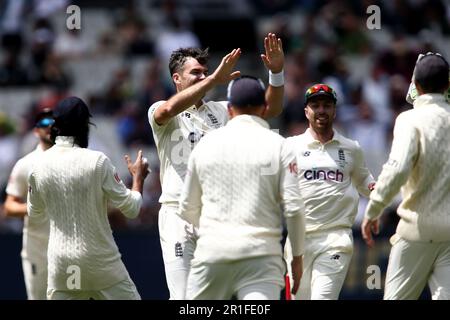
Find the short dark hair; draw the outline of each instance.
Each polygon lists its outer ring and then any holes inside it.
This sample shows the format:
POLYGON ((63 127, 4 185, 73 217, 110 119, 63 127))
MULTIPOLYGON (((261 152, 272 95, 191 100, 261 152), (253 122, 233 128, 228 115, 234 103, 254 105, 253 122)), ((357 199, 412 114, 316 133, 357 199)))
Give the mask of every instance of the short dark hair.
POLYGON ((415 80, 420 86, 425 93, 442 93, 448 88, 449 84, 449 65, 445 58, 439 55, 426 55, 417 63, 414 75, 415 80))
POLYGON ((265 105, 266 102, 265 97, 265 86, 261 80, 252 76, 244 75, 232 81, 228 84, 227 93, 227 97, 229 104, 240 109, 248 107, 261 106, 265 105))
POLYGON ((169 63, 169 67, 170 75, 172 75, 180 70, 184 65, 188 57, 191 57, 195 59, 202 65, 207 65, 209 58, 209 48, 203 49, 189 47, 191 48, 180 48, 174 51, 171 55, 169 63))

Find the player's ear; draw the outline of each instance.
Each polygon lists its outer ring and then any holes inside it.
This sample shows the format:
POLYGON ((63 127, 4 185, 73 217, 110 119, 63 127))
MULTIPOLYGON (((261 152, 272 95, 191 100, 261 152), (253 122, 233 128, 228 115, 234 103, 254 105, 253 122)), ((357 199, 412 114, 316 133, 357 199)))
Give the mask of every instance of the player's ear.
POLYGON ((227 105, 227 109, 230 120, 231 119, 235 116, 233 115, 235 115, 234 110, 231 104, 229 103, 227 105))
POLYGON ((38 138, 39 138, 38 128, 34 127, 36 128, 33 128, 33 135, 38 138))
POLYGON ((180 84, 181 82, 180 75, 179 73, 175 73, 172 75, 172 79, 175 84, 180 84))

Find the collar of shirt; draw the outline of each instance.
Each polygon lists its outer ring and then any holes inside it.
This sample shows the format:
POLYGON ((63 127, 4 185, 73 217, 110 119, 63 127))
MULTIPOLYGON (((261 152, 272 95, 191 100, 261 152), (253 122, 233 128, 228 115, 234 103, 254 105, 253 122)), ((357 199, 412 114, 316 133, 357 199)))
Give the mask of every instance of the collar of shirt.
POLYGON ((446 103, 445 97, 443 94, 437 93, 426 93, 428 94, 423 94, 418 97, 414 102, 413 107, 415 108, 424 106, 424 105, 437 103, 438 104, 446 103))
POLYGON ((245 114, 240 115, 234 117, 234 118, 228 121, 227 125, 244 124, 248 125, 249 124, 255 124, 259 125, 268 129, 270 128, 269 124, 263 119, 257 116, 245 114))
MULTIPOLYGON (((321 145, 323 144, 318 140, 317 140, 312 136, 310 127, 305 131, 304 135, 306 139, 307 144, 310 145, 321 145)), ((333 131, 333 138, 322 145, 325 145, 335 142, 340 143, 341 141, 341 136, 334 128, 333 131)))
POLYGON ((56 145, 64 147, 68 147, 79 146, 74 143, 74 137, 72 136, 57 136, 55 140, 55 145, 56 145))

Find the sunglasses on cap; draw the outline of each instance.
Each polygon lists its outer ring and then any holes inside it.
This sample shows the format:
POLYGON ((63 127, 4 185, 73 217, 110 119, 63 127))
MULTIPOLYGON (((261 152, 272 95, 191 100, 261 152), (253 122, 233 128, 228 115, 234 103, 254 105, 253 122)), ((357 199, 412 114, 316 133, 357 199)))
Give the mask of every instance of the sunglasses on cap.
POLYGON ((307 89, 307 90, 305 94, 305 100, 306 102, 311 98, 317 95, 322 94, 327 95, 332 98, 335 102, 337 101, 337 97, 336 93, 333 88, 327 85, 323 84, 316 84, 307 89))
POLYGON ((54 124, 54 119, 48 118, 43 118, 36 123, 35 127, 40 128, 46 128, 54 124))

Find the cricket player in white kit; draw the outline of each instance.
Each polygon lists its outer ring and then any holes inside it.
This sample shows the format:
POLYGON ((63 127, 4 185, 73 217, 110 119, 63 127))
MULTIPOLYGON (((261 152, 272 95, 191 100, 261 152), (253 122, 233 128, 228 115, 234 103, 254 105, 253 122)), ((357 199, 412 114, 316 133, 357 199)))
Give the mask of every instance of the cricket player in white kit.
POLYGON ((282 231, 282 205, 295 258, 293 264, 295 273, 293 290, 297 291, 302 270, 301 265, 304 237, 304 206, 297 184, 297 166, 294 153, 284 145, 285 139, 270 130, 267 122, 262 119, 266 109, 264 86, 260 80, 250 77, 242 77, 231 82, 228 90, 230 120, 226 126, 208 134, 196 147, 191 154, 180 204, 180 216, 198 228, 198 239, 188 279, 186 298, 199 300, 210 299, 230 299, 234 296, 241 300, 279 299, 284 283, 285 266, 283 262, 281 245, 282 231))
MULTIPOLYGON (((169 67, 177 92, 169 100, 156 102, 149 108, 148 116, 157 148, 160 161, 160 177, 162 188, 162 194, 159 200, 161 204, 158 220, 161 246, 164 261, 167 285, 170 293, 170 299, 184 299, 188 272, 195 245, 194 228, 176 214, 179 206, 179 200, 190 152, 201 138, 209 131, 224 126, 228 120, 226 101, 217 102, 213 101, 206 102, 202 99, 208 91, 220 84, 225 84, 239 76, 241 72, 233 70, 241 54, 241 49, 235 49, 225 56, 215 71, 209 76, 207 66, 208 50, 186 48, 175 51, 171 56, 169 67)), ((281 113, 284 90, 283 74, 284 58, 281 41, 273 34, 268 34, 264 41, 265 53, 261 57, 265 65, 270 70, 269 85, 266 95, 269 104, 268 117, 274 117, 281 113)))
MULTIPOLYGON (((304 259, 304 272, 299 291, 293 298, 301 300, 309 299, 316 300, 334 300, 338 299, 349 267, 353 251, 353 244, 352 227, 357 213, 359 194, 368 197, 374 184, 374 179, 365 164, 363 153, 361 148, 357 142, 344 137, 333 128, 333 124, 336 114, 336 93, 332 88, 324 84, 316 84, 308 89, 305 96, 305 113, 309 123, 309 127, 304 134, 286 139, 296 151, 299 175, 299 188, 306 207, 306 235, 304 259)), ((287 245, 286 256, 289 262, 292 256, 287 245)))
POLYGON ((443 94, 449 87, 449 64, 441 55, 429 54, 419 58, 414 71, 414 81, 418 94, 413 103, 413 109, 403 112, 397 117, 394 129, 394 136, 389 159, 384 166, 365 212, 365 218, 361 226, 364 239, 370 247, 374 244, 371 232, 378 233, 378 218, 400 189, 402 190, 402 201, 397 210, 400 219, 395 233, 390 240, 392 245, 385 282, 384 300, 418 299, 428 281, 433 300, 450 300, 450 146, 449 142, 450 132, 450 107, 443 94))
POLYGON ((50 138, 50 128, 54 121, 52 117, 52 113, 50 109, 45 109, 37 115, 33 132, 39 139, 39 143, 35 150, 17 161, 11 173, 6 190, 7 196, 4 206, 6 216, 24 218, 24 223, 21 254, 23 271, 27 296, 28 300, 46 300, 47 280, 47 249, 49 233, 49 223, 48 219, 36 219, 27 215, 27 205, 26 201, 28 188, 28 176, 31 170, 32 165, 41 157, 44 151, 51 147, 53 143, 50 138))
POLYGON ((128 168, 133 178, 132 190, 127 189, 118 176, 113 165, 103 153, 87 149, 89 133, 89 109, 80 98, 70 97, 59 102, 54 111, 54 123, 52 129, 52 138, 56 144, 44 153, 33 167, 28 179, 29 185, 27 205, 29 217, 36 219, 50 219, 50 233, 48 245, 48 279, 47 296, 48 300, 73 299, 141 299, 125 267, 113 238, 107 215, 107 203, 119 209, 129 218, 135 218, 139 213, 142 202, 142 190, 148 167, 143 161, 141 150, 134 165, 126 155, 128 168))

